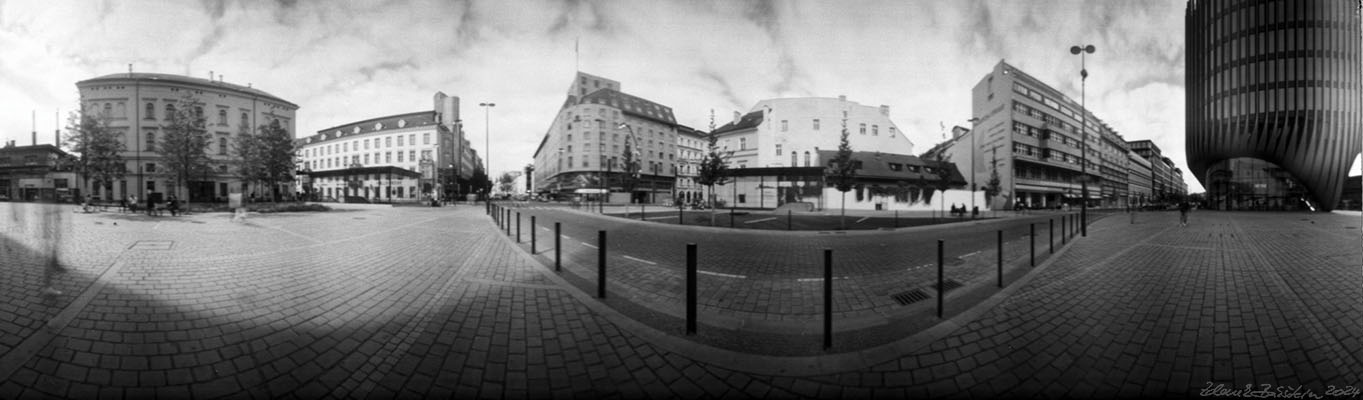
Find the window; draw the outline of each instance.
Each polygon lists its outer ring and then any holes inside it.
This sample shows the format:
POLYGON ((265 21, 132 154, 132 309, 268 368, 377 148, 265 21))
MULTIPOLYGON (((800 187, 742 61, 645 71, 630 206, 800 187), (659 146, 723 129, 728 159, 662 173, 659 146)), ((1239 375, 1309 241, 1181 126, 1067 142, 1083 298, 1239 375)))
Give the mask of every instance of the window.
POLYGON ((859 133, 864 136, 867 132, 867 127, 865 123, 861 123, 860 125, 859 123, 859 133))
POLYGON ((240 126, 243 127, 249 127, 249 124, 248 115, 246 112, 242 112, 240 118, 240 126))
POLYGON ((112 118, 114 115, 113 116, 112 105, 109 103, 105 103, 103 106, 103 116, 112 118))
POLYGON ((219 137, 218 154, 221 155, 227 155, 228 145, 227 138, 223 137, 219 137))
POLYGON ((779 156, 782 155, 782 145, 780 144, 776 144, 775 147, 775 155, 779 156))
POLYGON ((415 151, 414 150, 410 150, 408 154, 409 158, 410 161, 414 162, 417 160, 415 151))
POLYGON ((428 145, 430 144, 430 134, 428 133, 423 133, 423 144, 428 145))
POLYGON ((902 164, 894 163, 888 163, 889 169, 892 171, 901 171, 903 170, 903 166, 902 164))
POLYGON ((818 119, 813 119, 812 128, 814 130, 819 130, 820 128, 820 120, 818 119))
MULTIPOLYGON (((746 142, 747 144, 746 138, 741 138, 739 139, 740 145, 740 150, 746 150, 746 142)), ((817 125, 817 120, 815 120, 816 122, 816 127, 817 125)))
POLYGON ((415 146, 417 142, 416 141, 415 134, 410 134, 408 137, 408 143, 411 145, 415 146))
POLYGON ((227 110, 223 109, 218 111, 218 125, 222 126, 226 126, 227 124, 227 110))
POLYGON ((788 121, 786 120, 782 120, 781 123, 781 131, 784 132, 788 131, 788 121))
POLYGON ((145 172, 156 172, 156 164, 154 163, 147 163, 145 167, 145 172))
POLYGON ((573 135, 569 134, 567 136, 567 141, 571 141, 572 140, 572 136, 573 135))
POLYGON ((150 102, 145 104, 144 110, 144 114, 145 114, 143 118, 149 120, 154 120, 155 118, 154 114, 155 110, 154 104, 150 102))
POLYGON ((572 164, 573 166, 573 156, 568 156, 568 164, 570 168, 572 164))
POLYGON ((385 152, 385 163, 391 163, 392 161, 392 152, 385 152))
POLYGON ((146 138, 146 146, 147 151, 155 151, 156 147, 155 134, 154 132, 147 132, 145 136, 146 138))
POLYGON ((370 158, 369 154, 364 154, 363 156, 364 164, 367 165, 369 164, 370 158))
POLYGON ((402 146, 404 145, 404 137, 400 135, 397 135, 397 146, 401 147, 402 146))
MULTIPOLYGON (((397 153, 397 162, 400 163, 404 162, 403 159, 403 152, 399 151, 397 153)), ((400 136, 399 139, 401 138, 400 136)))
POLYGON ((567 152, 573 152, 573 148, 572 145, 568 145, 567 148, 567 152))
POLYGON ((423 150, 421 154, 421 159, 423 160, 427 160, 431 159, 431 151, 429 150, 423 150))
POLYGON ((165 115, 164 119, 168 121, 172 118, 176 110, 175 106, 172 104, 167 104, 165 108, 165 115))
POLYGON ((196 121, 201 121, 204 119, 202 107, 195 107, 194 112, 196 121))
POLYGON ((894 138, 896 133, 896 128, 892 126, 890 127, 889 128, 889 137, 894 138))
POLYGON ((878 136, 878 125, 872 125, 872 136, 878 136))
POLYGON ((793 167, 798 166, 798 156, 797 152, 793 151, 791 153, 791 161, 790 166, 793 167))
POLYGON ((390 136, 388 137, 386 137, 384 141, 385 143, 385 147, 392 147, 392 137, 390 136))
POLYGON ((811 159, 810 158, 810 154, 807 150, 804 153, 804 166, 806 167, 810 166, 811 159))

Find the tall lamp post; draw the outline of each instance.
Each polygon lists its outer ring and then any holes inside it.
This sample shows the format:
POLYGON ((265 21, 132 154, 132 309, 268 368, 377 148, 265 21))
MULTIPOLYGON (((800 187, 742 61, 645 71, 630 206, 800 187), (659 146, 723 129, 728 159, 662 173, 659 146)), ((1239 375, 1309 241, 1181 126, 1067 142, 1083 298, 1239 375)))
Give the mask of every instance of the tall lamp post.
POLYGON ((1092 44, 1082 46, 1071 46, 1070 53, 1081 55, 1081 141, 1083 145, 1083 153, 1081 159, 1081 236, 1086 237, 1087 229, 1087 221, 1086 214, 1088 198, 1087 182, 1090 178, 1087 174, 1087 164, 1088 140, 1086 132, 1086 118, 1088 113, 1085 102, 1086 90, 1086 79, 1088 75, 1086 68, 1085 54, 1094 54, 1095 48, 1092 44))
POLYGON ((975 181, 975 172, 974 168, 975 164, 975 155, 978 151, 975 138, 977 134, 975 125, 980 119, 976 117, 973 117, 966 121, 972 124, 971 133, 970 131, 971 143, 970 151, 971 159, 970 178, 971 190, 972 220, 974 217, 974 211, 976 209, 975 198, 977 189, 975 181))
MULTIPOLYGON (((485 102, 478 105, 485 108, 485 152, 484 157, 487 165, 486 172, 486 179, 490 182, 492 173, 490 163, 490 109, 496 106, 496 104, 491 102, 485 102)), ((484 189, 485 195, 485 201, 490 204, 490 186, 484 189)))

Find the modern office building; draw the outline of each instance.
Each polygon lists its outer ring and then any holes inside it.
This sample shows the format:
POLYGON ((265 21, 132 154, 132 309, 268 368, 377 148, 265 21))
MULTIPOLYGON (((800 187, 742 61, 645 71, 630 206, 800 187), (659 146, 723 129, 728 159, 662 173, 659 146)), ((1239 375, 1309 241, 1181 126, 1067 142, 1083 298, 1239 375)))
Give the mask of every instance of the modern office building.
POLYGON ((1131 207, 1142 207, 1151 204, 1153 200, 1152 191, 1153 180, 1152 163, 1132 150, 1128 150, 1127 154, 1128 162, 1127 176, 1128 192, 1128 199, 1127 204, 1131 207))
POLYGON ((1091 207, 1123 207, 1128 204, 1130 191, 1126 142, 1115 130, 1089 112, 1085 119, 1080 103, 1011 65, 1001 61, 972 89, 972 112, 977 120, 973 129, 961 132, 943 152, 949 160, 963 166, 963 171, 981 189, 997 170, 1001 191, 991 202, 993 207, 1013 208, 1017 204, 1030 208, 1053 208, 1062 205, 1078 206, 1082 200, 1083 150, 1087 141, 1088 202, 1091 207))
POLYGON ((670 107, 622 92, 620 82, 585 73, 577 72, 567 92, 567 97, 534 153, 534 181, 541 194, 556 198, 572 198, 585 195, 595 199, 609 192, 611 202, 655 202, 671 198, 678 155, 678 125, 670 107), (626 165, 626 151, 632 153, 633 165, 626 165))
POLYGON ((1131 152, 1148 163, 1150 170, 1149 180, 1150 196, 1147 203, 1166 204, 1182 201, 1186 194, 1186 186, 1181 169, 1176 166, 1173 160, 1163 155, 1161 150, 1152 140, 1138 140, 1126 142, 1131 152))
POLYGON ((470 180, 476 170, 481 170, 482 161, 463 134, 459 110, 459 99, 439 92, 433 96, 433 110, 385 116, 344 124, 321 130, 317 134, 296 140, 300 167, 310 186, 302 191, 316 194, 316 198, 355 202, 414 202, 433 198, 448 199, 468 193, 470 180))
POLYGON ((189 202, 224 200, 229 193, 256 193, 261 196, 271 192, 270 188, 257 188, 239 178, 231 166, 240 160, 231 149, 235 136, 255 133, 258 127, 277 120, 290 134, 295 134, 295 113, 299 106, 259 89, 225 82, 219 79, 204 79, 178 75, 131 72, 112 74, 77 82, 83 112, 89 115, 100 115, 108 118, 110 128, 120 136, 126 148, 122 155, 128 165, 126 177, 113 185, 112 193, 101 192, 102 188, 87 188, 92 195, 104 199, 121 199, 134 193, 140 198, 162 198, 174 192, 175 178, 166 174, 162 155, 157 150, 158 138, 164 137, 161 124, 167 123, 181 97, 192 96, 204 105, 194 112, 204 119, 211 136, 207 150, 209 170, 187 183, 189 202))
POLYGON ((1189 169, 1207 190, 1207 206, 1218 209, 1295 209, 1330 210, 1338 204, 1346 175, 1363 142, 1363 43, 1360 33, 1360 0, 1250 1, 1196 0, 1187 2, 1186 23, 1187 62, 1186 141, 1189 169))

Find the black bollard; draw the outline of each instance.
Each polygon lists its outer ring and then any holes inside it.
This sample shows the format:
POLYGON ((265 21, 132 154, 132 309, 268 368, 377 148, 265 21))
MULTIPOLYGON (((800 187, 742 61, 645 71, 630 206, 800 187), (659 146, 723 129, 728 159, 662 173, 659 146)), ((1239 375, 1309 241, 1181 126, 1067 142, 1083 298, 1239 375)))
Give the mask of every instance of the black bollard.
POLYGON ((1003 287, 1003 232, 1001 229, 997 231, 997 272, 998 278, 997 287, 1003 287))
POLYGON ((515 212, 516 218, 516 243, 521 243, 521 216, 519 211, 515 212))
POLYGON ((600 230, 598 236, 598 298, 606 298, 606 262, 607 256, 606 249, 607 239, 605 230, 600 230))
POLYGON ((944 241, 939 239, 937 243, 937 264, 938 268, 937 301, 937 315, 939 319, 943 317, 944 297, 944 268, 943 257, 944 241))
POLYGON ((1048 237, 1050 249, 1049 252, 1050 254, 1054 254, 1054 236, 1055 238, 1054 231, 1054 218, 1048 220, 1048 237))
POLYGON ((832 274, 832 249, 824 249, 824 296, 825 300, 824 309, 824 340, 823 347, 826 351, 832 347, 832 329, 833 307, 832 284, 833 277, 832 274))
POLYGON ((687 282, 686 291, 687 300, 686 311, 686 330, 688 335, 695 334, 697 329, 697 245, 694 243, 688 243, 686 247, 687 267, 686 278, 687 282))
POLYGON ((554 222, 554 234, 555 270, 556 272, 561 271, 561 222, 554 222))
POLYGON ((531 215, 531 224, 530 228, 531 236, 531 253, 533 256, 536 252, 536 216, 531 215))
POLYGON ((1030 222, 1029 226, 1030 250, 1030 266, 1035 268, 1035 224, 1030 222))

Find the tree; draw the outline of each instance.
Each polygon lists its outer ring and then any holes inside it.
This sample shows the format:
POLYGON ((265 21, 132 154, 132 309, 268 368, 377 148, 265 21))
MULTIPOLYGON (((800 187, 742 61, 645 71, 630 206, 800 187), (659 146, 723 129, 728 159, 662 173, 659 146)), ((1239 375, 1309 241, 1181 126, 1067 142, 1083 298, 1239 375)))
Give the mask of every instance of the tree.
POLYGON ((842 202, 840 220, 842 230, 846 230, 845 217, 845 200, 848 191, 852 189, 856 173, 855 168, 856 166, 851 157, 852 153, 849 142, 849 132, 847 128, 847 112, 844 110, 840 143, 836 155, 829 166, 825 168, 825 175, 833 182, 836 189, 842 193, 842 202))
MULTIPOLYGON (((936 176, 934 183, 936 189, 941 191, 943 195, 941 200, 945 200, 945 191, 950 188, 952 173, 955 167, 949 162, 949 158, 943 159, 942 152, 938 152, 934 158, 936 165, 933 170, 936 176)), ((943 204, 941 206, 945 216, 945 204, 943 204)))
POLYGON ((714 113, 711 109, 710 132, 708 136, 708 151, 703 157, 700 163, 700 169, 695 181, 708 188, 711 208, 711 217, 712 226, 715 225, 716 214, 714 186, 728 182, 727 159, 732 153, 726 152, 722 154, 719 150, 715 130, 714 113))
POLYGON ((256 135, 248 134, 244 128, 235 139, 234 150, 239 159, 238 174, 243 180, 256 181, 269 185, 272 200, 279 198, 278 189, 280 183, 292 182, 294 169, 294 154, 295 150, 292 137, 288 131, 284 129, 276 118, 270 118, 271 122, 258 126, 256 135))
POLYGON ((80 154, 74 163, 75 168, 82 176, 87 186, 92 182, 105 188, 106 197, 110 195, 114 182, 123 179, 126 169, 125 160, 120 156, 126 147, 117 133, 109 129, 107 117, 97 117, 83 113, 71 112, 68 117, 65 142, 72 152, 80 154))
POLYGON ((212 136, 206 129, 202 102, 192 95, 186 94, 178 99, 166 122, 161 126, 163 135, 155 150, 163 157, 164 167, 163 175, 175 178, 176 188, 185 188, 190 177, 205 172, 208 168, 209 159, 206 152, 212 136))
POLYGON ((631 129, 630 134, 626 136, 621 160, 622 164, 621 184, 625 192, 629 193, 632 203, 634 190, 637 184, 639 171, 639 160, 635 153, 635 148, 637 144, 633 142, 633 133, 631 129))
POLYGON ((498 190, 509 194, 514 193, 515 189, 514 182, 517 176, 511 172, 505 172, 497 179, 498 186, 498 190))
MULTIPOLYGON (((490 188, 490 183, 488 177, 481 164, 479 164, 474 167, 470 181, 470 189, 473 193, 477 194, 481 193, 485 196, 489 195, 486 190, 490 188)), ((485 200, 491 197, 484 197, 485 200)))
MULTIPOLYGON (((996 155, 992 161, 992 169, 990 178, 984 188, 984 192, 991 208, 994 209, 993 202, 993 198, 1001 192, 1001 183, 997 168, 997 160, 996 155)), ((1005 203, 1002 207, 1008 207, 1005 203)))

